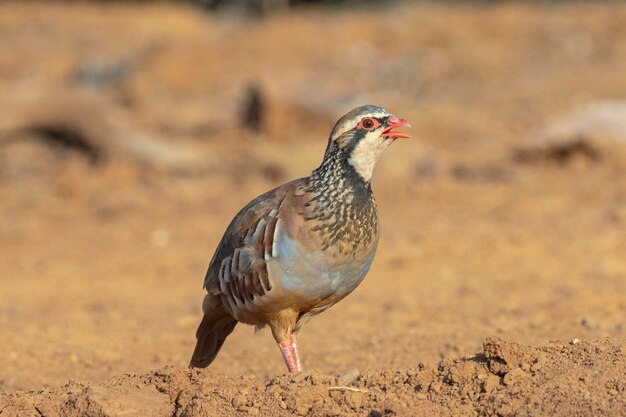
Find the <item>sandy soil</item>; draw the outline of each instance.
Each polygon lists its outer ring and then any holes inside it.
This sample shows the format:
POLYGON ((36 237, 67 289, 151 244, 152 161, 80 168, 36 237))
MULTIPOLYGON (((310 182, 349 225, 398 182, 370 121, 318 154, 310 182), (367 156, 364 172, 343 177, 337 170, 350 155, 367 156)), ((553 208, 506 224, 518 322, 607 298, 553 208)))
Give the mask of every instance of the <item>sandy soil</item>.
POLYGON ((171 5, 104 7, 8 3, 0 8, 0 224, 0 415, 325 415, 626 415, 626 141, 601 141, 594 157, 578 152, 519 163, 514 152, 536 129, 559 114, 594 101, 626 98, 626 7, 622 5, 497 6, 483 7, 417 5, 348 13, 307 10, 273 15, 263 20, 240 20, 228 15, 208 16, 193 9, 171 5), (412 121, 414 138, 393 144, 377 169, 373 184, 383 231, 378 254, 367 279, 351 296, 307 325, 299 336, 304 367, 313 372, 289 379, 270 333, 239 325, 209 371, 186 370, 200 316, 203 274, 221 234, 235 212, 255 195, 290 179, 305 175, 319 163, 331 125, 346 110, 369 101, 412 121), (167 162, 128 147, 110 146, 105 138, 125 134, 133 141, 139 133, 195 156, 167 162), (48 125, 83 127, 101 157, 44 140, 38 127, 48 125), (260 86, 266 105, 265 129, 259 134, 239 126, 240 107, 249 83, 260 86))
POLYGON ((608 340, 578 341, 572 344, 552 343, 541 348, 531 348, 489 337, 484 343, 482 352, 472 357, 442 360, 436 368, 419 363, 416 368, 346 373, 336 378, 318 372, 276 377, 268 381, 249 376, 235 378, 214 374, 209 371, 168 367, 139 376, 127 375, 96 384, 72 381, 61 387, 26 393, 0 396, 3 413, 18 415, 110 416, 115 415, 185 416, 230 416, 234 415, 291 416, 328 416, 351 415, 383 416, 406 415, 444 416, 459 415, 527 416, 540 415, 564 416, 621 415, 626 407, 626 397, 620 394, 626 389, 623 370, 626 365, 625 345, 608 340))

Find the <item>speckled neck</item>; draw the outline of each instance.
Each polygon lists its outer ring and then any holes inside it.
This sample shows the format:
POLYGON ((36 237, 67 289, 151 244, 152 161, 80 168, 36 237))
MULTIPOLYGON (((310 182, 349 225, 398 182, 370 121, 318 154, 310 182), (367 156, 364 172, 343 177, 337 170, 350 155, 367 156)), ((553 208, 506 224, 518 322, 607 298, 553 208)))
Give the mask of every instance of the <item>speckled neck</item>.
POLYGON ((348 157, 343 149, 333 148, 329 146, 323 162, 311 175, 307 180, 307 192, 311 195, 312 215, 309 220, 315 220, 320 223, 312 229, 320 232, 324 239, 323 249, 333 246, 338 246, 341 253, 353 251, 362 246, 369 246, 377 236, 378 224, 375 201, 371 188, 370 182, 361 177, 347 161, 348 157))

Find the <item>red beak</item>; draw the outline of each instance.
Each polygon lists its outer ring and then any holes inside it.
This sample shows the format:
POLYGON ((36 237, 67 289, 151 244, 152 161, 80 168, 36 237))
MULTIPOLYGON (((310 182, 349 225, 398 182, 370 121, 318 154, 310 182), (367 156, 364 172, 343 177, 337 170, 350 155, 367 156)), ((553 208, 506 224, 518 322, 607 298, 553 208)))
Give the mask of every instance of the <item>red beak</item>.
POLYGON ((410 123, 407 120, 395 117, 395 116, 388 117, 386 122, 387 126, 382 133, 380 137, 397 139, 398 138, 410 138, 410 135, 400 132, 393 132, 392 129, 400 127, 412 127, 410 123))

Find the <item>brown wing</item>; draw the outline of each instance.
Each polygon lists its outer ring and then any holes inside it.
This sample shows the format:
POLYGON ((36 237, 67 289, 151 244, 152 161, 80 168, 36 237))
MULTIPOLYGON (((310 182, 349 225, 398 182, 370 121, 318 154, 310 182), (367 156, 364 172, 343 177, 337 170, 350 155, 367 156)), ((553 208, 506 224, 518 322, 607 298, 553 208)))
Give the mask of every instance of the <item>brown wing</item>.
POLYGON ((232 220, 214 254, 205 277, 204 286, 210 294, 226 293, 243 303, 250 301, 256 296, 260 296, 271 289, 265 261, 271 254, 274 233, 278 218, 279 210, 286 197, 302 187, 303 179, 298 179, 270 191, 256 198, 246 205, 232 220))

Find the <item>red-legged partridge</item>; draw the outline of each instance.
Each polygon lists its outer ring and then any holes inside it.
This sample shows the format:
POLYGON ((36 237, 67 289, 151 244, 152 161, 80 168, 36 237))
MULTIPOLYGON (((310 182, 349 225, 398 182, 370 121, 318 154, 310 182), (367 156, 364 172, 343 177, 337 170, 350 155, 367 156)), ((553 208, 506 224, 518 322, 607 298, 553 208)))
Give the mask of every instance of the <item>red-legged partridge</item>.
POLYGON ((394 116, 384 109, 373 105, 366 105, 355 109, 339 119, 331 133, 322 163, 310 176, 287 183, 254 199, 237 214, 228 227, 211 260, 204 282, 207 293, 203 303, 204 316, 196 333, 197 343, 190 363, 191 367, 206 367, 214 360, 223 343, 238 322, 254 325, 258 328, 269 326, 290 372, 302 371, 295 334, 307 320, 327 309, 344 298, 358 286, 370 268, 377 246, 379 231, 375 200, 371 188, 370 181, 375 164, 385 149, 397 138, 408 138, 408 134, 392 131, 398 127, 411 127, 407 121, 394 116))

